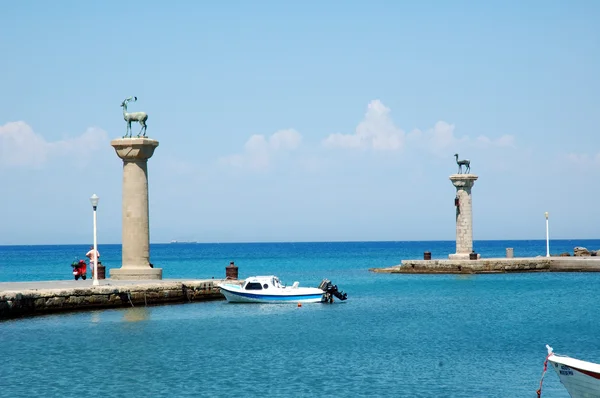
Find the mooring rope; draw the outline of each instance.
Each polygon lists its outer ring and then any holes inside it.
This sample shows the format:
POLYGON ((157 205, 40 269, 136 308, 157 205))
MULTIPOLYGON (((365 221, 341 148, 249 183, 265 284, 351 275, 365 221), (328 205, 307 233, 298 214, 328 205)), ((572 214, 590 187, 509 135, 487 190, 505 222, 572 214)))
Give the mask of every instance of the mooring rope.
POLYGON ((538 398, 541 397, 542 387, 545 374, 547 370, 547 367, 548 359, 552 354, 553 356, 553 352, 550 352, 547 356, 545 360, 539 388, 536 392, 538 398))
POLYGON ((130 303, 133 308, 134 306, 134 305, 131 299, 131 295, 130 292, 127 292, 127 296, 130 303))

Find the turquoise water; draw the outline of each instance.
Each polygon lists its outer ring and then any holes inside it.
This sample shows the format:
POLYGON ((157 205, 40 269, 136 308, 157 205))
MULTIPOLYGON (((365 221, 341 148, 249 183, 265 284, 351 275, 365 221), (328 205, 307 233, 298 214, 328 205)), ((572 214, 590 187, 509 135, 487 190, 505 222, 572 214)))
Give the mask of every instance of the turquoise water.
MULTIPOLYGON (((345 396, 458 397, 535 397, 548 343, 558 352, 600 362, 600 325, 596 319, 600 305, 600 273, 551 273, 500 275, 385 275, 369 273, 367 268, 395 265, 403 258, 419 258, 426 249, 432 251, 434 259, 453 251, 453 242, 363 242, 359 243, 313 243, 189 245, 152 245, 152 263, 164 268, 165 278, 193 277, 198 278, 223 277, 229 260, 237 263, 242 278, 253 274, 278 274, 284 282, 300 281, 302 285, 316 285, 326 276, 348 293, 349 300, 331 305, 322 304, 288 305, 234 305, 223 301, 154 307, 142 307, 53 315, 0 322, 0 395, 9 397, 181 396, 308 397, 324 395, 345 396)), ((0 281, 19 280, 69 279, 71 259, 86 252, 87 246, 0 247, 0 281)), ((545 241, 498 242, 476 242, 476 250, 486 256, 503 256, 505 247, 513 247, 516 255, 545 255, 545 241)), ((543 397, 569 397, 551 368, 544 381, 543 397)), ((571 251, 574 246, 600 249, 600 241, 552 241, 552 252, 571 251)), ((99 246, 105 266, 119 266, 119 246, 99 246)))

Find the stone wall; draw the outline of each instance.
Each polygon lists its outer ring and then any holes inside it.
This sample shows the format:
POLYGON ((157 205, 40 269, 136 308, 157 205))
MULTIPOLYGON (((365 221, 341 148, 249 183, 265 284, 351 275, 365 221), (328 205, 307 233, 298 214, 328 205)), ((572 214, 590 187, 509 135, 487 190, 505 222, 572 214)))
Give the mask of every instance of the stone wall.
MULTIPOLYGON (((142 306, 171 303, 178 303, 225 299, 217 285, 221 281, 217 280, 202 281, 161 282, 154 284, 147 284, 120 286, 95 286, 86 288, 25 290, 21 292, 6 292, 0 293, 0 319, 4 319, 55 312, 102 308, 142 306)), ((230 279, 227 283, 239 283, 230 279)))
POLYGON ((403 260, 400 265, 384 268, 371 268, 370 272, 383 273, 426 274, 464 274, 497 273, 540 272, 600 272, 600 257, 589 258, 541 257, 532 257, 530 258, 503 258, 468 260, 403 260))
POLYGON ((550 260, 546 258, 526 258, 516 259, 491 259, 469 260, 404 260, 395 272, 402 273, 491 273, 522 272, 548 271, 550 267, 550 260))

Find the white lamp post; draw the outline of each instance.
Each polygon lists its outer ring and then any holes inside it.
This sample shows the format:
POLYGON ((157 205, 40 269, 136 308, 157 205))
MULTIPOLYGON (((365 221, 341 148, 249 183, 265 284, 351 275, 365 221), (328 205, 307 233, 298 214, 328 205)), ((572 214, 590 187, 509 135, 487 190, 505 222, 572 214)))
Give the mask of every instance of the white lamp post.
POLYGON ((545 212, 546 226, 546 248, 547 250, 546 257, 550 257, 549 244, 549 226, 548 221, 549 213, 547 212, 545 212))
POLYGON ((96 213, 98 202, 99 202, 99 198, 95 193, 89 198, 93 208, 93 249, 94 251, 92 256, 93 260, 93 285, 99 285, 98 277, 97 272, 98 267, 97 254, 97 211, 96 213))

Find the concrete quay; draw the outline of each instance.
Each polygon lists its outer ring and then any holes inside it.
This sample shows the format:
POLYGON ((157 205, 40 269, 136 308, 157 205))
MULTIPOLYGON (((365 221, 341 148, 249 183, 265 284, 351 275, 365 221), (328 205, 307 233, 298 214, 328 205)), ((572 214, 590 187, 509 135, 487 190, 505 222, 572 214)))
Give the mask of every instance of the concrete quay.
MULTIPOLYGON (((185 279, 149 280, 138 280, 132 281, 105 279, 100 281, 100 286, 93 286, 91 280, 81 281, 68 280, 62 281, 10 282, 0 282, 0 320, 60 312, 108 308, 142 306, 215 300, 225 299, 217 285, 226 279, 217 279, 189 280, 185 279)), ((227 279, 227 283, 241 284, 243 281, 227 279)))
POLYGON ((403 260, 400 265, 384 268, 372 268, 368 270, 377 273, 429 274, 475 274, 498 273, 545 272, 600 272, 600 257, 579 257, 575 258, 561 257, 524 257, 522 258, 492 258, 472 260, 459 260, 455 259, 445 260, 403 260))

